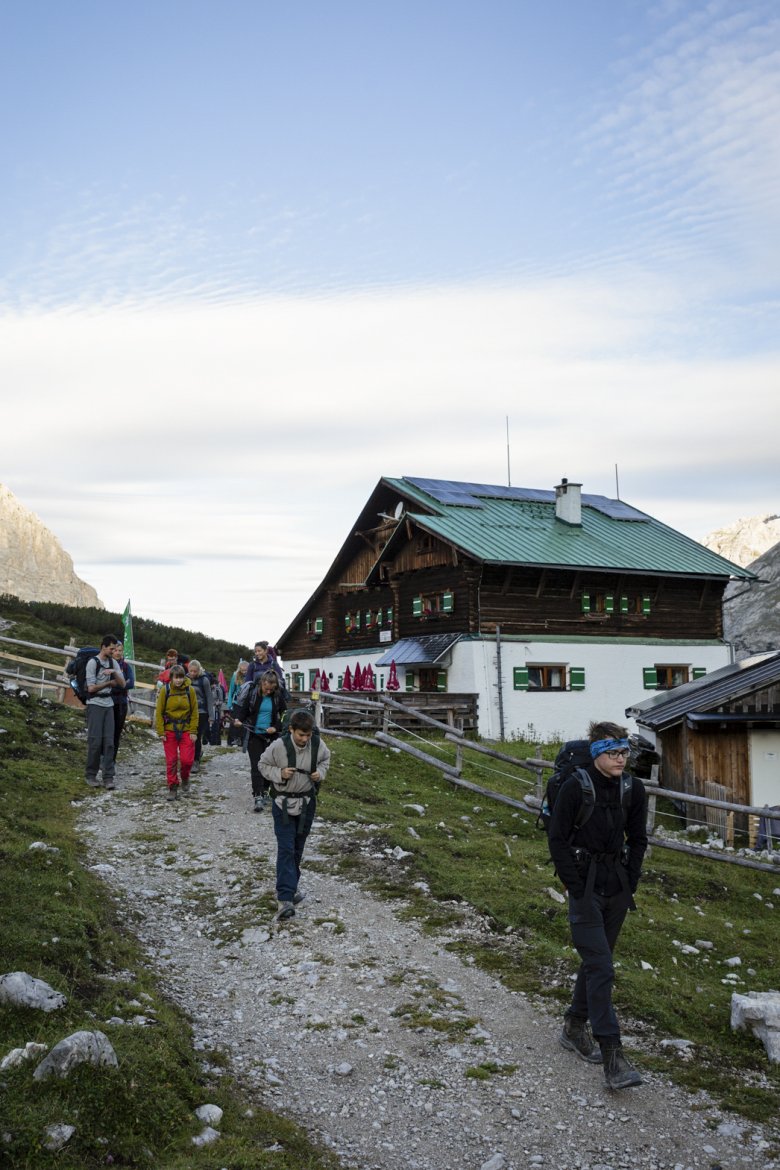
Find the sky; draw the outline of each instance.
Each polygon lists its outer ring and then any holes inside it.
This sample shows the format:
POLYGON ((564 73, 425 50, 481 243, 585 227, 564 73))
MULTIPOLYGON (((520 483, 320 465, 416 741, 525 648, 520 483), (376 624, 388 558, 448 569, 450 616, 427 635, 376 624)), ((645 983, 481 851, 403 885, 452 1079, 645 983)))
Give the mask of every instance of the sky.
POLYGON ((301 0, 293 6, 257 0, 139 0, 123 7, 84 0, 5 0, 0 15, 0 480, 52 530, 109 609, 135 614, 248 644, 280 636, 320 582, 380 476, 409 475, 551 489, 564 475, 590 492, 621 498, 696 539, 744 517, 780 512, 780 340, 780 13, 775 0, 471 0, 301 0))

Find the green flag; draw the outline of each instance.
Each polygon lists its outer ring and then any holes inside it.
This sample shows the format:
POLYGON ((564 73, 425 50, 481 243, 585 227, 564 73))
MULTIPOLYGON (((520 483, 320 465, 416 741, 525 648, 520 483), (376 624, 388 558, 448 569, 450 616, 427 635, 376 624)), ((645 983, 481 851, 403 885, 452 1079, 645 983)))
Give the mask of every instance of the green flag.
POLYGON ((122 616, 122 620, 124 633, 123 637, 124 651, 124 655, 126 659, 133 660, 135 656, 134 647, 130 599, 127 604, 122 616))

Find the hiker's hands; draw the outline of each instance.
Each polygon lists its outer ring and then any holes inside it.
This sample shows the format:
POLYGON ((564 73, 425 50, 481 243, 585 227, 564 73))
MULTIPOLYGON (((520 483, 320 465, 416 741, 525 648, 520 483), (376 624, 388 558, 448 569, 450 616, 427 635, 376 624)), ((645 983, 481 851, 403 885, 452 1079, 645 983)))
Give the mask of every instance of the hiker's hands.
POLYGON ((319 771, 315 771, 310 774, 313 781, 318 782, 320 781, 320 775, 319 771))
POLYGON ((291 779, 294 774, 294 768, 288 767, 281 770, 281 778, 286 781, 291 779))
POLYGON ((266 734, 271 735, 275 735, 276 733, 276 728, 272 726, 269 726, 266 730, 266 734))

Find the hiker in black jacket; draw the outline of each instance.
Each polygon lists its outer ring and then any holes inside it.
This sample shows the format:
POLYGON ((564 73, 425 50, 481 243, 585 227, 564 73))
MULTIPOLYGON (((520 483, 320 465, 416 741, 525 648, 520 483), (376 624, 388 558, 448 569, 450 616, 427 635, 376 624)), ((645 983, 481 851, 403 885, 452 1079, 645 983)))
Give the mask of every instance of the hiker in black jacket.
POLYGON ((268 669, 255 682, 245 682, 234 701, 232 720, 234 728, 243 728, 244 735, 243 746, 250 759, 251 780, 255 812, 262 812, 268 805, 269 782, 262 774, 258 764, 266 748, 281 734, 285 723, 286 701, 279 687, 277 673, 268 669))
POLYGON ((572 940, 581 960, 570 1007, 565 1014, 560 1043, 591 1063, 602 1063, 608 1088, 617 1089, 641 1084, 640 1076, 622 1050, 620 1028, 612 1003, 614 976, 612 953, 628 909, 634 909, 633 895, 637 888, 647 844, 646 823, 646 795, 641 780, 635 777, 625 784, 627 799, 621 803, 621 780, 630 752, 626 729, 614 723, 593 722, 588 732, 592 762, 587 771, 595 791, 595 803, 587 819, 577 827, 577 818, 584 800, 582 778, 575 772, 561 788, 552 811, 548 838, 552 861, 569 894, 569 918, 572 940))

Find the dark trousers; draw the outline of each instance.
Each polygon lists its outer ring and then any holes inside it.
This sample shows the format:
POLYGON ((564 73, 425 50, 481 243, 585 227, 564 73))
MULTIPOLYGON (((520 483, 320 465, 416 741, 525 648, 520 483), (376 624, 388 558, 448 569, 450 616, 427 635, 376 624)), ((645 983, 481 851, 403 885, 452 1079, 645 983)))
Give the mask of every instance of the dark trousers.
POLYGON ((612 896, 600 895, 594 892, 589 903, 582 899, 569 898, 569 918, 572 940, 581 961, 568 1014, 589 1019, 595 1039, 620 1039, 620 1028, 612 1003, 612 989, 614 982, 613 950, 628 911, 626 895, 622 892, 612 896))
POLYGON ((87 747, 86 778, 91 781, 96 779, 98 770, 102 767, 103 781, 112 780, 114 776, 114 705, 104 706, 88 702, 86 710, 87 728, 87 747))
POLYGON ((210 723, 209 718, 207 713, 199 713, 197 732, 195 742, 195 753, 194 758, 196 763, 200 761, 202 752, 202 746, 204 742, 208 743, 209 737, 210 723))
POLYGON ((316 796, 312 795, 300 816, 296 817, 288 816, 273 802, 272 809, 275 835, 277 840, 276 893, 279 901, 291 901, 297 890, 300 877, 302 859, 306 840, 311 829, 316 809, 316 796))
POLYGON ((259 768, 259 761, 262 754, 271 742, 271 738, 263 734, 248 733, 246 750, 249 757, 251 773, 252 792, 255 797, 265 795, 269 788, 269 783, 261 774, 259 768))
POLYGON ((127 703, 114 703, 114 760, 116 760, 119 744, 127 717, 129 708, 127 703))

